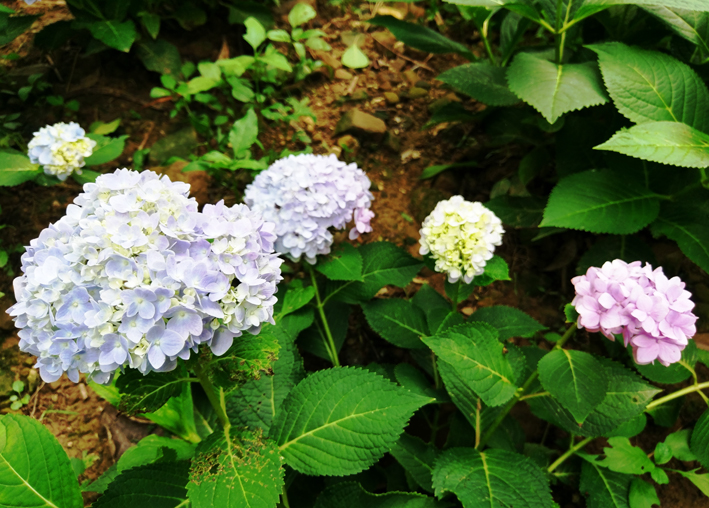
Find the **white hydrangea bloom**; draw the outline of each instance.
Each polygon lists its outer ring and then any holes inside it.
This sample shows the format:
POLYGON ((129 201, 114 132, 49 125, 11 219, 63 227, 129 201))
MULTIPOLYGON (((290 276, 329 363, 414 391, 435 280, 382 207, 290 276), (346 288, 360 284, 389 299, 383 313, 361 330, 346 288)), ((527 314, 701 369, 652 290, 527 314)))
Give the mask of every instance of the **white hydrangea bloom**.
POLYGON ((430 253, 436 263, 435 267, 438 272, 447 273, 449 282, 454 283, 461 279, 468 285, 474 277, 483 273, 487 261, 492 258, 495 247, 501 245, 504 232, 501 221, 494 213, 478 202, 470 202, 459 196, 454 196, 448 200, 440 201, 423 223, 420 232, 420 254, 424 255, 430 253))
POLYGON ((28 145, 28 154, 32 163, 42 165, 46 174, 56 176, 59 180, 64 181, 74 172, 81 175, 81 168, 85 165, 84 158, 92 154, 97 142, 85 136, 85 131, 76 122, 65 123, 61 122, 53 125, 44 127, 34 133, 34 137, 28 145))
POLYGON ((22 255, 22 275, 13 281, 17 303, 8 310, 19 329, 20 349, 38 357, 37 366, 44 381, 53 382, 65 372, 76 383, 81 372, 98 383, 107 383, 117 369, 134 368, 142 372, 174 370, 178 357, 186 360, 204 343, 217 355, 223 354, 243 331, 258 333, 263 322, 273 322, 273 309, 282 260, 273 252, 274 226, 243 204, 227 207, 221 202, 198 211, 195 198, 188 198, 189 185, 149 171, 118 170, 84 185, 84 189, 60 220, 41 232, 22 255))
POLYGON ((253 183, 246 187, 244 202, 255 211, 261 213, 265 220, 276 223, 275 233, 278 237, 275 247, 278 252, 289 255, 296 262, 303 255, 310 264, 315 264, 317 254, 329 254, 333 238, 329 228, 341 229, 354 219, 354 226, 350 231, 349 239, 355 239, 359 234, 373 231, 370 222, 374 215, 370 208, 373 197, 369 189, 371 183, 363 170, 354 163, 348 164, 339 160, 333 155, 328 156, 304 154, 280 159, 256 177, 253 183))

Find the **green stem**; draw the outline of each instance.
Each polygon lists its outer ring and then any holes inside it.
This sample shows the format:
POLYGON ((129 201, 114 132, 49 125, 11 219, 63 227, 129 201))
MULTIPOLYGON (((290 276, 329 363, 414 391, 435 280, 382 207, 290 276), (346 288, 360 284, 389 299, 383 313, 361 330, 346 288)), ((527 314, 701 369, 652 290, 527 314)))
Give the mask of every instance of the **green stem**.
POLYGON ((488 36, 488 31, 489 23, 492 17, 492 14, 486 18, 480 31, 481 36, 483 40, 484 45, 489 57, 490 61, 494 66, 498 66, 497 60, 493 52, 488 36))
POLYGON ((567 31, 562 29, 568 22, 572 2, 568 3, 562 24, 562 19, 563 0, 557 0, 557 12, 555 36, 556 52, 556 59, 557 65, 561 65, 563 61, 564 49, 567 31))
POLYGON ((547 472, 551 473, 559 466, 578 451, 584 447, 594 439, 596 439, 592 437, 588 437, 576 444, 577 445, 572 446, 553 463, 548 467, 547 472))
POLYGON ((286 486, 284 485, 282 490, 281 499, 282 504, 284 508, 290 508, 289 500, 288 499, 286 486))
MULTIPOLYGON (((508 402, 501 411, 483 436, 476 448, 482 448, 492 436, 496 429, 502 422, 514 405, 521 400, 525 393, 531 386, 538 377, 538 369, 529 376, 529 377, 522 386, 508 402)), ((564 344, 572 337, 577 327, 575 323, 572 324, 557 343, 553 349, 561 349, 564 344)))
POLYGON ((308 269, 310 273, 313 287, 314 287, 318 311, 321 319, 327 340, 325 346, 328 351, 330 357, 331 363, 339 368, 340 364, 335 343, 324 310, 324 305, 321 299, 320 295, 314 270, 313 270, 312 266, 308 265, 308 269))
POLYGON ((685 395, 705 389, 709 389, 709 381, 702 383, 693 385, 677 391, 655 400, 648 404, 645 410, 647 411, 652 409, 665 403, 685 395))
POLYGON ((452 312, 455 313, 457 312, 458 302, 459 304, 458 299, 460 291, 460 283, 461 285, 460 279, 454 284, 455 288, 453 292, 451 297, 452 303, 452 312))
POLYGON ((481 438, 481 400, 478 396, 477 400, 476 411, 475 441, 475 448, 477 449, 479 445, 481 438))
POLYGON ((441 380, 437 365, 435 353, 432 350, 431 354, 432 362, 433 375, 434 379, 434 384, 436 389, 440 389, 442 386, 441 380))
POLYGON ((230 422, 226 414, 225 406, 224 393, 220 388, 218 394, 208 376, 199 363, 195 363, 193 366, 193 370, 206 394, 208 399, 214 410, 221 424, 225 431, 228 431, 231 426, 230 422))

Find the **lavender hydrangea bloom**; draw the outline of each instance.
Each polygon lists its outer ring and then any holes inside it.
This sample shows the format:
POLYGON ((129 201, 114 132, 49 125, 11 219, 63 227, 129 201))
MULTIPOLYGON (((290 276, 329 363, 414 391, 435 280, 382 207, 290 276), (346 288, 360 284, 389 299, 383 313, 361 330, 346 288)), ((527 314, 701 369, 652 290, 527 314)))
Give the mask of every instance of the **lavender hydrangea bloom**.
POLYGON ((84 190, 68 208, 65 216, 33 239, 22 258, 23 275, 15 279, 14 286, 17 303, 8 310, 19 330, 20 348, 36 356, 42 380, 53 382, 65 372, 76 383, 81 372, 98 383, 109 383, 116 370, 129 367, 145 373, 175 369, 177 358, 186 359, 204 343, 216 354, 223 354, 243 331, 257 333, 262 323, 271 322, 282 260, 274 253, 274 226, 244 205, 207 205, 198 213, 196 200, 188 197, 189 185, 167 179, 149 171, 118 170, 84 186, 84 190))
POLYGON ((691 312, 694 306, 689 292, 685 290, 685 285, 677 276, 669 280, 660 268, 653 270, 650 264, 643 266, 640 260, 629 264, 621 260, 606 262, 601 268, 590 267, 585 275, 572 278, 577 293, 572 303, 579 314, 578 327, 593 332, 599 331, 613 341, 616 334, 622 334, 626 345, 632 345, 635 361, 639 364, 649 364, 656 360, 667 366, 680 360, 682 351, 696 332, 695 324, 697 317, 691 312))
POLYGON ((36 2, 40 0, 24 0, 27 5, 31 5, 36 2))
POLYGON ((364 172, 354 164, 346 164, 332 155, 327 156, 304 154, 285 158, 277 161, 255 178, 254 182, 246 188, 244 202, 255 211, 261 213, 265 220, 276 223, 276 250, 298 261, 303 255, 309 263, 315 264, 317 254, 329 254, 333 238, 328 228, 343 229, 353 218, 355 224, 349 235, 350 239, 355 239, 362 233, 372 232, 370 222, 375 214, 369 209, 374 196, 368 191, 371 183, 364 172))
POLYGON ((85 165, 84 158, 91 155, 97 143, 93 140, 85 136, 85 132, 76 122, 65 123, 61 122, 53 125, 44 127, 34 133, 34 137, 28 145, 28 154, 31 162, 42 165, 46 174, 56 176, 59 180, 64 181, 74 172, 81 174, 81 168, 85 165))

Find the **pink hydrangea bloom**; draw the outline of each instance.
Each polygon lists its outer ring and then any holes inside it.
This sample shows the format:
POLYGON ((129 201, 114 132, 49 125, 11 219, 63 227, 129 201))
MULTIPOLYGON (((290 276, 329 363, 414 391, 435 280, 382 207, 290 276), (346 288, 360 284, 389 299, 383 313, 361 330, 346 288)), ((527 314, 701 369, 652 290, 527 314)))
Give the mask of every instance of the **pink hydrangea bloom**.
POLYGON ((696 332, 695 322, 697 318, 691 311, 694 307, 690 292, 685 290, 685 284, 677 277, 668 279, 660 268, 653 270, 650 264, 643 266, 640 260, 629 264, 621 260, 606 262, 601 268, 590 267, 586 274, 572 279, 577 294, 572 303, 579 314, 578 327, 593 332, 600 332, 613 341, 616 334, 622 334, 626 345, 632 345, 635 361, 639 364, 649 364, 656 360, 667 366, 680 360, 682 351, 696 332))

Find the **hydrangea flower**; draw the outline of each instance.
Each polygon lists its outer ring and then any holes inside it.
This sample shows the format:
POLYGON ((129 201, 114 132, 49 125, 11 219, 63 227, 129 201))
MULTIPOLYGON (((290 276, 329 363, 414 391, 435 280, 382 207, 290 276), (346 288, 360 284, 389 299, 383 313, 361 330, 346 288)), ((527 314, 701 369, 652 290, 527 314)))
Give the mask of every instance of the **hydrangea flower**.
POLYGON ((695 304, 691 300, 691 293, 685 290, 685 284, 677 277, 667 279, 661 267, 653 270, 650 264, 643 266, 640 260, 629 264, 621 260, 606 262, 601 268, 590 267, 586 274, 572 279, 577 294, 572 303, 579 314, 578 327, 593 332, 599 331, 613 341, 615 334, 622 334, 625 345, 631 344, 636 363, 643 365, 658 361, 663 365, 667 366, 680 360, 682 351, 696 332, 695 324, 697 317, 691 312, 695 304))
POLYGON ((81 175, 81 168, 85 165, 84 158, 91 155, 97 143, 93 140, 85 136, 85 132, 76 122, 60 123, 44 127, 34 133, 34 137, 28 145, 28 154, 31 162, 43 166, 45 174, 56 176, 59 180, 64 181, 74 172, 81 175))
POLYGON ((27 5, 31 5, 36 2, 40 0, 24 0, 27 5))
POLYGON ((186 359, 204 343, 217 355, 223 354, 243 331, 257 333, 262 323, 271 322, 282 260, 273 252, 274 226, 244 205, 226 206, 221 202, 198 211, 195 198, 188 198, 189 184, 173 182, 150 171, 140 173, 124 169, 98 177, 95 183, 88 183, 62 219, 41 232, 22 255, 22 275, 13 281, 17 303, 8 310, 19 330, 20 348, 38 357, 37 366, 44 382, 56 381, 64 372, 76 383, 81 372, 98 383, 108 383, 116 370, 128 367, 144 372, 174 370, 178 358, 186 359))
POLYGON ((459 195, 439 202, 431 213, 424 221, 420 232, 420 255, 431 254, 435 262, 435 269, 439 272, 447 273, 449 283, 455 283, 462 279, 468 285, 474 277, 483 273, 488 260, 492 258, 496 246, 501 245, 504 232, 501 221, 494 213, 478 202, 469 202, 459 195))
POLYGON ((371 183, 364 172, 353 163, 347 164, 339 160, 333 155, 327 156, 304 154, 278 160, 255 178, 254 182, 246 187, 244 200, 247 205, 263 215, 264 219, 276 223, 276 250, 298 261, 303 254, 309 263, 315 264, 317 254, 328 254, 334 239, 328 228, 343 229, 346 224, 354 219, 354 225, 349 234, 350 239, 356 239, 360 234, 373 231, 370 222, 375 214, 369 209, 374 196, 368 191, 371 183))

